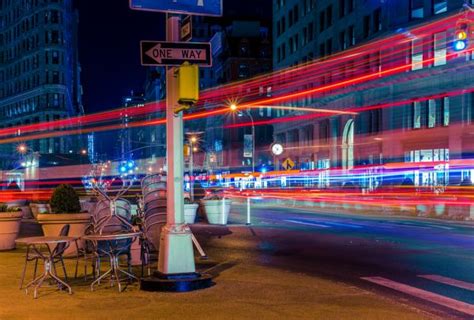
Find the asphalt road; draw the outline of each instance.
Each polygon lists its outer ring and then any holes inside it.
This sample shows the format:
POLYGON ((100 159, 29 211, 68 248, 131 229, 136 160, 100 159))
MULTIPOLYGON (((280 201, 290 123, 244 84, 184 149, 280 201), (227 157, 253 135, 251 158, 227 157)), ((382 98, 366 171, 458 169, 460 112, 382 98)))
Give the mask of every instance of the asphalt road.
MULTIPOLYGON (((376 292, 385 296, 427 311, 439 318, 459 318, 474 319, 474 225, 469 223, 456 223, 445 221, 411 218, 381 217, 320 213, 294 208, 253 207, 251 211, 251 230, 257 238, 258 249, 261 253, 261 263, 274 265, 288 270, 307 273, 349 283, 376 292)), ((245 224, 246 206, 234 205, 228 225, 245 224)))

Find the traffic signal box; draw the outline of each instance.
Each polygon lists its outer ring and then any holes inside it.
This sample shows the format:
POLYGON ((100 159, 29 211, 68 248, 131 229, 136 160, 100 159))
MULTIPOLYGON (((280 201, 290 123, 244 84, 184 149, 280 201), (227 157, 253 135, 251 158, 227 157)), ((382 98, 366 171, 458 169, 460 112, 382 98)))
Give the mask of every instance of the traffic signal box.
POLYGON ((474 30, 471 30, 471 21, 466 19, 460 19, 456 24, 453 42, 453 50, 459 52, 463 51, 469 48, 470 44, 469 42, 473 40, 472 37, 471 32, 474 30))
POLYGON ((180 107, 175 109, 176 113, 188 109, 199 100, 199 70, 197 65, 193 65, 186 62, 176 70, 178 89, 178 102, 180 105, 180 107))

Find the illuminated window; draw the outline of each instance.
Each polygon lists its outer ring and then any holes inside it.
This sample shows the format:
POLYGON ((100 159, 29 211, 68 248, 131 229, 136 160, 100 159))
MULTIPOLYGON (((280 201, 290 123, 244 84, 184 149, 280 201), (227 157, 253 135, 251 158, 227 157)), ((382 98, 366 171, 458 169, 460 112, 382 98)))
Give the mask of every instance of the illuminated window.
POLYGON ((421 128, 421 103, 418 101, 417 101, 413 103, 413 128, 418 129, 416 128, 421 128))
POLYGON ((435 100, 431 99, 428 102, 428 127, 431 128, 435 127, 436 123, 436 104, 435 100))
POLYGON ((446 65, 446 55, 447 51, 446 44, 446 32, 441 32, 434 35, 434 66, 446 65))
POLYGON ((445 0, 433 0, 433 14, 440 14, 446 12, 447 12, 447 1, 445 0))
POLYGON ((412 41, 411 56, 412 70, 418 70, 423 68, 423 43, 421 39, 417 39, 417 40, 412 41))
POLYGON ((442 119, 443 126, 448 126, 450 121, 450 102, 449 97, 444 97, 442 101, 442 107, 443 121, 442 119))
POLYGON ((411 18, 414 19, 420 19, 424 18, 424 7, 423 0, 411 0, 410 2, 411 18))

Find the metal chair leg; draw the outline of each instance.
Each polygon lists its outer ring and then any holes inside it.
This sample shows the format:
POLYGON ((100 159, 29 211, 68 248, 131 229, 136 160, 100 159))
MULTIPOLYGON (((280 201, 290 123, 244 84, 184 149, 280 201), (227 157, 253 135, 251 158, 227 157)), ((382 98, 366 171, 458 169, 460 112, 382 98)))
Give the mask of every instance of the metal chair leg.
POLYGON ((20 284, 20 291, 23 288, 24 280, 26 273, 27 266, 28 260, 29 250, 29 246, 27 246, 26 256, 25 258, 25 262, 22 274, 22 276, 20 284))
POLYGON ((62 255, 60 258, 60 261, 62 265, 63 273, 64 271, 65 280, 68 281, 68 278, 64 262, 62 255))
POLYGON ((35 262, 35 264, 33 278, 36 278, 37 268, 38 264, 38 260, 36 257, 35 262))

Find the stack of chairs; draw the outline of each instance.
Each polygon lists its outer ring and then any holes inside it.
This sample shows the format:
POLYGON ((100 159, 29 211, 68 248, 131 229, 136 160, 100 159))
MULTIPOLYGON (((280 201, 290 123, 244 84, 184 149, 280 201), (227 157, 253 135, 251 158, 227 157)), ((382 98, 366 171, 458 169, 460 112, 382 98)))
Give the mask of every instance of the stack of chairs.
MULTIPOLYGON (((91 216, 91 223, 86 230, 86 234, 104 234, 128 232, 132 232, 130 225, 126 224, 115 216, 111 216, 111 205, 113 205, 112 201, 103 199, 96 204, 91 216)), ((106 257, 98 248, 106 251, 110 249, 102 246, 107 246, 107 242, 98 242, 86 241, 82 254, 84 258, 85 264, 84 270, 85 278, 87 275, 87 260, 90 259, 94 270, 94 278, 100 275, 100 270, 101 258, 106 257)), ((131 205, 129 201, 125 199, 117 199, 115 202, 115 215, 118 215, 126 221, 131 222, 131 205)), ((130 253, 131 240, 120 240, 116 247, 120 247, 121 255, 126 255, 129 272, 131 271, 131 251, 130 253)), ((76 277, 77 275, 77 266, 76 268, 76 277)))
POLYGON ((161 230, 166 223, 166 181, 163 176, 156 174, 154 175, 149 175, 142 179, 141 184, 143 200, 141 211, 141 224, 142 232, 141 245, 142 249, 141 253, 142 265, 142 274, 143 276, 144 266, 147 266, 148 271, 148 275, 150 275, 150 266, 152 262, 157 260, 160 242, 161 230))

